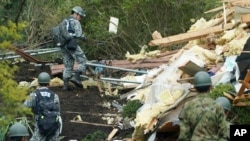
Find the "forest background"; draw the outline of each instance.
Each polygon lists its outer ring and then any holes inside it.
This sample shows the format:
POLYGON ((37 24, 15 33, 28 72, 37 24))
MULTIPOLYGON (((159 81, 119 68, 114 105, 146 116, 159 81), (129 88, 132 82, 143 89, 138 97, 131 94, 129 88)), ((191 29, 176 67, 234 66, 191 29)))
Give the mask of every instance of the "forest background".
MULTIPOLYGON (((130 52, 131 54, 138 53, 143 45, 146 45, 152 38, 152 33, 157 30, 164 37, 188 31, 190 26, 197 20, 201 18, 209 19, 213 17, 214 13, 206 14, 203 13, 223 4, 218 0, 129 0, 49 0, 0 0, 0 47, 1 53, 8 52, 12 44, 20 48, 31 48, 52 47, 50 35, 51 28, 55 26, 65 18, 71 14, 71 9, 77 5, 82 7, 86 12, 86 16, 81 22, 87 41, 81 41, 80 44, 87 56, 88 60, 96 59, 101 56, 104 59, 124 59, 126 52, 130 52), (110 17, 115 17, 119 19, 118 31, 116 34, 108 32, 110 17)), ((18 68, 18 66, 13 65, 9 60, 1 60, 0 65, 0 137, 6 133, 7 125, 15 120, 15 117, 26 116, 32 112, 21 105, 26 96, 28 90, 23 88, 17 88, 18 84, 13 79, 13 75, 18 68)), ((182 45, 173 45, 167 49, 174 49, 182 47, 182 45)), ((146 48, 149 50, 161 49, 157 47, 146 48)), ((43 57, 48 59, 48 57, 43 57)))

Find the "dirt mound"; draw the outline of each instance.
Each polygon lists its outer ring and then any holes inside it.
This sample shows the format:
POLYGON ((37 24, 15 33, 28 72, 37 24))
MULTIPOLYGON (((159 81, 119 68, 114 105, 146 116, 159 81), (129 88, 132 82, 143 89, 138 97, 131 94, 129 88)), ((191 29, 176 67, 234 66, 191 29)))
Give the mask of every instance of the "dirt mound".
MULTIPOLYGON (((108 125, 106 120, 102 120, 106 115, 110 115, 110 117, 116 120, 118 112, 117 108, 111 106, 111 102, 116 99, 114 98, 101 97, 99 92, 96 87, 90 87, 86 89, 74 87, 73 84, 74 90, 70 91, 63 91, 61 86, 55 87, 51 87, 52 90, 59 95, 61 107, 61 113, 63 121, 63 129, 61 135, 63 137, 62 141, 67 141, 71 139, 74 139, 79 141, 88 135, 93 133, 97 131, 101 131, 109 135, 115 125, 108 125), (76 118, 77 116, 80 117, 81 121, 79 121, 79 118, 76 118)), ((16 72, 14 77, 17 82, 26 81, 30 82, 37 77, 40 72, 45 71, 50 73, 50 67, 47 65, 40 66, 36 66, 27 62, 17 63, 19 67, 19 71, 16 72)), ((116 138, 121 139, 127 137, 134 131, 130 129, 126 131, 121 131, 117 133, 116 138)))

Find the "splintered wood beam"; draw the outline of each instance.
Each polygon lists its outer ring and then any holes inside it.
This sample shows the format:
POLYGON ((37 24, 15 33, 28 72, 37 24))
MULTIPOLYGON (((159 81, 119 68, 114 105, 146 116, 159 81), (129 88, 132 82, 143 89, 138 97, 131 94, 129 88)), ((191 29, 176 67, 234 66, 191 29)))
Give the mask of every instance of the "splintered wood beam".
POLYGON ((205 14, 213 12, 217 12, 223 10, 223 6, 221 6, 216 8, 215 8, 208 11, 204 12, 205 14))
POLYGON ((233 28, 234 24, 230 23, 229 23, 225 25, 214 26, 216 27, 210 27, 205 29, 201 29, 197 31, 189 32, 180 34, 167 37, 160 39, 151 40, 149 43, 149 46, 155 46, 166 47, 175 44, 182 43, 188 41, 205 37, 210 34, 212 33, 217 34, 229 29, 233 28))
POLYGON ((107 141, 111 141, 112 139, 118 131, 118 128, 114 128, 110 133, 108 136, 107 141))
POLYGON ((110 127, 114 127, 114 125, 110 125, 98 123, 93 123, 89 122, 79 121, 70 120, 70 122, 75 123, 86 124, 95 126, 99 126, 110 127))

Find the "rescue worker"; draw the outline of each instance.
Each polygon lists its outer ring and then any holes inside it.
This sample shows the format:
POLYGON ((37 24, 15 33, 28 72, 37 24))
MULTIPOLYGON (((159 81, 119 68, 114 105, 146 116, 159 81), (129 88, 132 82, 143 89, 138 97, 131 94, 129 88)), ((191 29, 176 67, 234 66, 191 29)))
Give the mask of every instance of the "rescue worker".
POLYGON ((218 97, 215 101, 216 103, 222 106, 224 110, 227 117, 228 117, 229 114, 231 110, 231 104, 228 98, 221 96, 222 97, 218 97))
MULTIPOLYGON (((61 49, 63 57, 64 68, 63 75, 63 79, 64 83, 63 90, 71 90, 71 88, 69 86, 69 81, 70 81, 79 87, 82 87, 82 85, 80 77, 81 74, 86 71, 86 63, 87 59, 83 51, 80 46, 76 43, 77 45, 75 46, 77 46, 75 50, 71 50, 67 49, 67 45, 69 44, 65 44, 61 49), (72 78, 72 73, 75 61, 76 61, 78 65, 74 75, 72 78)), ((70 23, 74 31, 74 38, 79 39, 86 40, 86 38, 84 34, 83 33, 82 28, 80 22, 81 18, 83 18, 86 16, 84 10, 79 6, 75 6, 72 10, 72 14, 67 18, 70 19, 70 23)))
POLYGON ((59 98, 57 94, 53 92, 48 88, 50 80, 51 80, 50 75, 46 72, 41 72, 38 77, 38 79, 39 87, 33 92, 28 96, 24 103, 24 106, 31 108, 32 108, 32 111, 35 115, 35 119, 34 132, 30 140, 31 141, 59 141, 59 135, 61 131, 62 127, 62 120, 60 114, 60 103, 59 98), (48 137, 48 136, 41 135, 40 131, 39 130, 37 121, 39 116, 36 110, 37 109, 39 109, 35 106, 37 106, 36 101, 38 96, 38 92, 43 96, 42 94, 44 94, 44 96, 48 97, 52 96, 52 92, 54 95, 54 101, 55 105, 52 107, 56 107, 57 111, 58 111, 59 117, 60 126, 53 135, 48 137))
POLYGON ((198 94, 196 97, 189 101, 185 103, 183 108, 180 113, 179 118, 181 122, 180 125, 180 133, 178 139, 180 141, 186 141, 190 140, 192 141, 209 140, 218 141, 229 140, 229 127, 227 123, 223 108, 219 105, 217 103, 216 105, 214 100, 207 95, 212 87, 212 84, 211 79, 208 73, 204 71, 200 71, 195 74, 194 79, 194 88, 197 90, 198 94))
POLYGON ((8 134, 10 141, 27 141, 29 136, 29 133, 27 127, 22 124, 18 122, 15 122, 15 123, 11 125, 9 129, 8 134))

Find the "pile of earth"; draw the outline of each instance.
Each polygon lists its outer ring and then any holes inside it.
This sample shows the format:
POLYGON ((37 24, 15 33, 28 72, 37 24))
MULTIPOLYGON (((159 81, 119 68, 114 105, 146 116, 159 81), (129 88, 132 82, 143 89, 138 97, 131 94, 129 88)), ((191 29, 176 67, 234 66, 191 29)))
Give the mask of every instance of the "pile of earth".
MULTIPOLYGON (((59 95, 61 108, 61 114, 63 121, 63 127, 62 132, 60 136, 62 136, 62 141, 75 140, 81 140, 87 136, 96 132, 100 131, 104 133, 108 136, 116 125, 117 124, 111 125, 107 124, 107 121, 102 118, 105 114, 115 115, 119 114, 118 109, 112 106, 108 107, 103 106, 103 103, 110 103, 114 100, 119 101, 119 97, 113 98, 115 97, 102 97, 96 87, 89 87, 86 89, 74 87, 72 83, 73 91, 63 91, 62 86, 50 87, 53 91, 59 95), (71 122, 73 121, 77 121, 77 116, 80 116, 82 122, 71 122)), ((24 81, 30 82, 37 78, 39 73, 45 71, 50 73, 50 67, 47 65, 38 66, 25 61, 26 62, 21 62, 17 64, 19 66, 19 70, 16 72, 14 77, 17 82, 24 81)), ((119 130, 117 134, 115 135, 114 139, 122 139, 131 137, 133 130, 132 128, 125 130, 119 130)), ((118 117, 114 117, 115 120, 118 117)))

